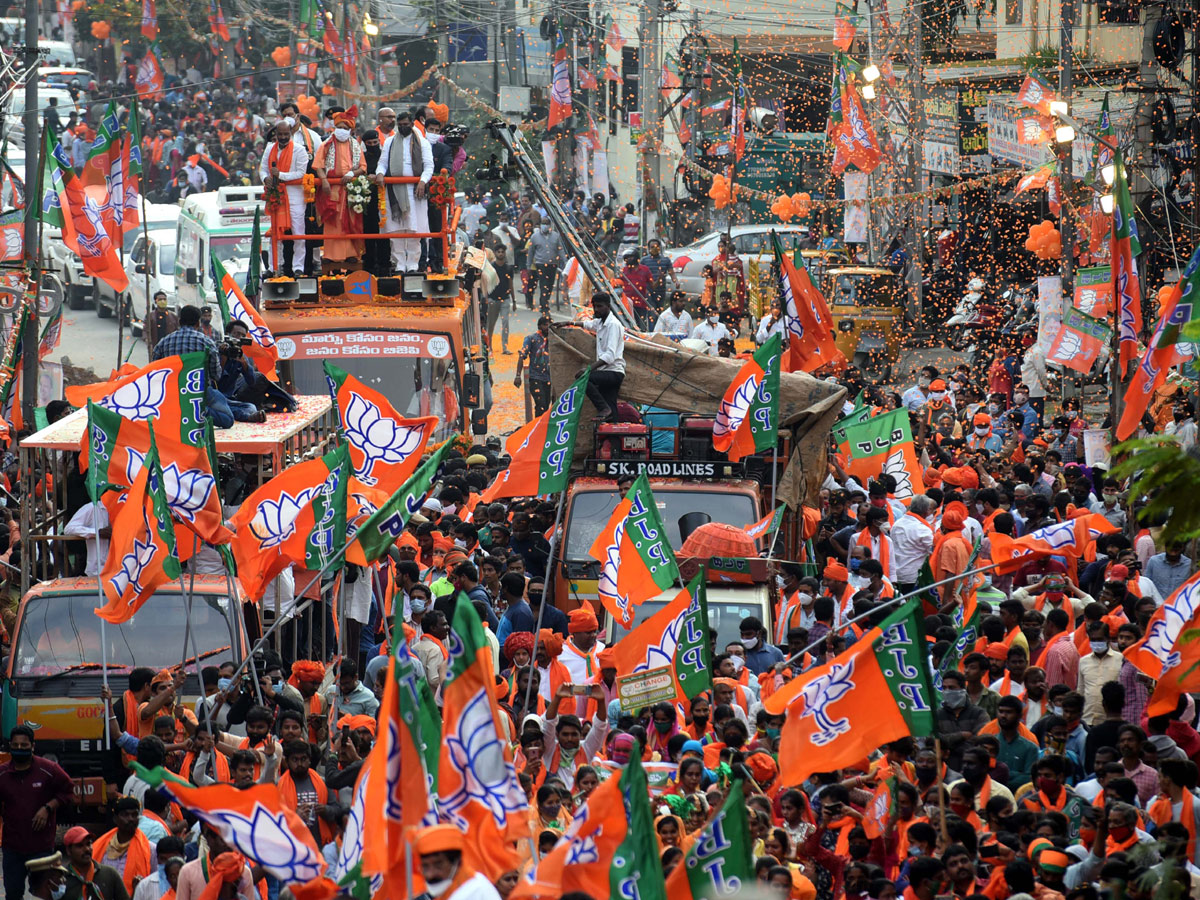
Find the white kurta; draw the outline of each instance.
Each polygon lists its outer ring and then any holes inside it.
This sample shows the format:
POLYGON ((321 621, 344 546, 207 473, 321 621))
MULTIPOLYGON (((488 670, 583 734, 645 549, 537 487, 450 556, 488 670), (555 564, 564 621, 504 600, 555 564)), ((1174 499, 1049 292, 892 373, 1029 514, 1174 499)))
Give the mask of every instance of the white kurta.
MULTIPOLYGON (((292 234, 305 234, 304 212, 305 206, 302 179, 306 172, 310 157, 302 141, 293 138, 293 147, 290 168, 286 171, 280 170, 280 180, 285 183, 292 234)), ((280 251, 283 257, 302 261, 305 248, 305 241, 280 241, 280 251), (293 254, 290 258, 285 250, 284 244, 293 244, 293 254)), ((260 180, 265 182, 270 174, 270 160, 272 145, 268 145, 264 150, 260 163, 260 180)), ((271 265, 273 270, 279 272, 279 261, 274 258, 274 251, 272 246, 271 265)))
POLYGON ((480 873, 475 874, 447 896, 445 900, 499 900, 500 896, 493 883, 480 873))
MULTIPOLYGON (((411 176, 415 173, 412 161, 413 145, 415 141, 422 157, 421 181, 427 185, 433 174, 433 160, 431 144, 414 131, 408 139, 396 134, 388 138, 382 146, 376 174, 388 176, 411 176), (402 141, 402 163, 400 172, 392 172, 388 170, 393 143, 396 139, 402 141)), ((428 199, 416 199, 415 184, 384 186, 384 190, 394 187, 408 192, 409 209, 407 214, 398 218, 390 197, 387 201, 387 221, 380 223, 380 232, 405 231, 423 233, 429 232, 428 199)), ((421 238, 395 238, 390 241, 392 265, 398 272, 416 272, 419 266, 421 247, 421 238)))

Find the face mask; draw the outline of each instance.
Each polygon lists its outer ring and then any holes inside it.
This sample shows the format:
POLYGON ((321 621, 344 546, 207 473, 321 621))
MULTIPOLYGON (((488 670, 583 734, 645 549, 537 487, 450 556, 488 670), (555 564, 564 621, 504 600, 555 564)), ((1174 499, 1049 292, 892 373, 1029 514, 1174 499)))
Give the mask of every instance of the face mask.
POLYGON ((920 377, 918 380, 918 386, 922 388, 928 388, 931 383, 931 379, 924 377, 920 377))
POLYGON ((1108 492, 1104 492, 1103 497, 1106 503, 1116 503, 1118 496, 1116 493, 1108 492))
POLYGON ((342 142, 349 140, 351 133, 349 129, 343 128, 335 128, 333 131, 334 138, 342 142))
POLYGON ((800 602, 803 607, 810 607, 814 602, 814 598, 812 595, 801 593, 799 597, 800 602))
POLYGON ((1036 783, 1039 790, 1044 793, 1049 793, 1056 790, 1059 784, 1054 778, 1044 776, 1036 778, 1036 783))
POLYGON ((933 391, 930 395, 933 400, 938 401, 944 400, 946 396, 946 391, 933 391))
POLYGON ((706 729, 709 721, 709 716, 699 716, 693 715, 692 721, 697 730, 702 731, 706 729))
POLYGON ((857 558, 852 558, 848 561, 849 571, 857 573, 860 569, 862 560, 857 558))
POLYGON ((908 851, 909 856, 914 857, 918 857, 922 855, 922 849, 918 846, 911 846, 908 851))
POLYGON ((1055 715, 1062 716, 1063 714, 1063 709, 1061 705, 1053 705, 1052 710, 1055 715))
POLYGON ((1092 653, 1098 656, 1102 656, 1107 654, 1109 646, 1108 641, 1089 641, 1090 646, 1092 653))
POLYGON ((436 898, 441 896, 447 891, 451 884, 453 879, 449 878, 433 882, 426 881, 426 891, 432 897, 436 898))
POLYGON ((218 679, 217 685, 219 690, 224 692, 229 690, 233 683, 232 678, 223 677, 218 679))
POLYGON ((52 889, 51 894, 53 900, 60 900, 65 895, 66 889, 66 885, 65 882, 52 889))
POLYGON ((654 729, 660 734, 665 735, 671 732, 672 722, 668 722, 654 721, 654 729))
POLYGON ((408 124, 404 125, 399 125, 398 130, 401 136, 405 137, 411 134, 413 129, 412 124, 408 124))
POLYGON ((944 702, 947 707, 952 709, 956 709, 964 707, 967 701, 967 691, 964 689, 951 689, 943 691, 944 702))
POLYGON ((283 686, 283 682, 280 678, 272 681, 272 688, 277 692, 281 690, 283 686))
POLYGON ((918 766, 914 769, 918 782, 924 783, 930 783, 935 779, 937 772, 936 767, 926 766, 918 766))
POLYGON ((773 741, 779 738, 781 734, 781 728, 766 728, 766 734, 769 739, 773 741))
POLYGON ((989 403, 987 407, 990 413, 994 415, 1000 412, 1001 408, 999 404, 995 403, 989 403))
POLYGON ((1132 828, 1128 826, 1118 826, 1109 828, 1109 834, 1113 839, 1119 843, 1126 841, 1132 836, 1134 832, 1132 828))
POLYGON ((14 749, 9 750, 12 759, 17 760, 27 760, 32 758, 33 754, 32 749, 14 749))
POLYGON ((742 637, 741 642, 747 650, 751 650, 758 646, 759 639, 756 637, 748 638, 742 637))
POLYGON ((719 320, 719 316, 711 315, 707 317, 708 324, 716 325, 719 320))
POLYGON ((1080 839, 1084 846, 1091 848, 1090 847, 1094 840, 1096 833, 1096 829, 1091 827, 1081 826, 1079 830, 1080 839))
POLYGON ((852 844, 849 848, 849 854, 852 859, 857 860, 865 859, 869 853, 870 849, 870 845, 856 844, 852 844))
POLYGON ((423 598, 419 599, 414 597, 410 599, 410 606, 412 613, 419 614, 426 612, 426 603, 423 598))
POLYGON ((465 539, 457 538, 454 542, 454 546, 462 549, 466 549, 467 545, 465 539))
POLYGON ((986 426, 978 426, 980 427, 975 427, 974 431, 976 435, 983 437, 988 435, 990 429, 986 426))

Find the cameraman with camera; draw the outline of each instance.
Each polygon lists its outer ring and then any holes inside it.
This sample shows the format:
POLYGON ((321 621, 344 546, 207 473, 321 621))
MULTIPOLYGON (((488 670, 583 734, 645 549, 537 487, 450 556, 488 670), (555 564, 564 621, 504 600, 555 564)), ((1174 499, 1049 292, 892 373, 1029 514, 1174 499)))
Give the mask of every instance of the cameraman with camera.
POLYGON ((287 683, 283 673, 282 659, 275 650, 264 649, 254 654, 252 670, 248 667, 237 685, 232 686, 228 694, 229 698, 228 721, 232 727, 243 724, 250 709, 258 704, 258 693, 254 687, 252 671, 259 675, 259 688, 262 694, 262 705, 271 710, 275 719, 282 710, 289 709, 304 715, 305 711, 303 698, 297 688, 287 683))
POLYGON ((252 344, 247 326, 240 321, 232 320, 226 325, 224 337, 218 345, 221 371, 217 384, 218 390, 226 399, 236 421, 247 422, 265 422, 266 413, 253 403, 238 399, 256 380, 257 372, 245 357, 243 348, 252 344))

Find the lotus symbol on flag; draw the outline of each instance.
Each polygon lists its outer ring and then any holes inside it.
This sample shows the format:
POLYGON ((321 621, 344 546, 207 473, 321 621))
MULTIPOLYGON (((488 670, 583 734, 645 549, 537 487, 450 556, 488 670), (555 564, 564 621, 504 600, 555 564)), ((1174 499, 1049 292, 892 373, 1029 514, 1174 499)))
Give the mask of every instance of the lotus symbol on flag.
POLYGON ((205 813, 206 820, 241 851, 249 859, 256 861, 280 880, 286 883, 305 882, 322 875, 325 862, 294 836, 283 815, 277 816, 258 804, 249 818, 231 810, 210 810, 205 813))
POLYGON ((21 232, 15 228, 3 228, 4 244, 4 248, 3 253, 0 253, 0 259, 19 259, 22 255, 22 244, 23 244, 21 232))
POLYGON ((606 549, 606 559, 601 568, 598 586, 598 592, 602 598, 609 597, 621 613, 621 621, 627 628, 631 618, 630 599, 627 594, 623 596, 618 593, 618 570, 620 562, 619 549, 625 530, 625 522, 621 521, 614 529, 613 541, 606 549))
POLYGON ((581 839, 575 839, 568 853, 565 865, 587 864, 599 862, 599 853, 595 841, 590 835, 581 839))
POLYGON ((250 531, 260 543, 260 549, 269 549, 279 546, 294 533, 296 519, 310 500, 316 488, 305 488, 294 497, 284 490, 278 501, 267 499, 259 504, 256 514, 249 523, 250 531))
POLYGON ((890 454, 884 464, 881 474, 886 475, 892 475, 895 480, 895 487, 894 496, 898 499, 902 500, 913 496, 913 487, 911 477, 905 463, 903 450, 897 449, 890 454))
POLYGON ((473 801, 480 803, 489 810, 497 827, 503 829, 508 815, 527 809, 524 794, 511 789, 517 783, 513 765, 504 758, 504 747, 496 732, 490 701, 486 689, 480 689, 462 710, 457 723, 457 730, 445 737, 454 767, 460 775, 462 783, 456 792, 441 801, 440 808, 443 818, 466 832, 470 823, 457 813, 473 801))
MULTIPOLYGON (((180 470, 177 464, 173 462, 163 469, 163 488, 171 512, 180 519, 189 522, 194 522, 196 514, 205 508, 215 487, 215 477, 199 469, 180 470)), ((145 455, 129 447, 126 468, 126 475, 131 485, 144 464, 145 455)))
POLYGON ((345 435, 351 445, 364 454, 364 460, 355 473, 365 484, 374 485, 377 481, 372 472, 377 462, 396 464, 403 462, 420 446, 424 427, 419 426, 415 428, 400 426, 393 419, 382 416, 379 407, 352 391, 345 415, 345 435))
POLYGON ((800 718, 814 717, 818 730, 809 737, 816 746, 824 746, 850 730, 849 720, 844 717, 834 720, 827 709, 856 687, 852 679, 854 664, 852 659, 849 663, 834 663, 828 673, 816 678, 802 689, 800 697, 805 706, 800 718))
POLYGON ((646 659, 644 663, 639 663, 634 669, 634 673, 667 666, 673 666, 683 621, 691 608, 685 610, 669 624, 660 642, 648 645, 646 649, 646 659))
POLYGON ((140 576, 150 564, 157 552, 157 546, 153 541, 143 542, 135 539, 133 552, 123 556, 120 570, 110 579, 110 583, 119 596, 124 596, 129 588, 133 588, 135 597, 141 594, 143 589, 140 584, 140 576))
POLYGON ((100 401, 100 405, 132 421, 148 421, 160 415, 160 409, 166 398, 166 384, 171 372, 165 369, 153 371, 122 386, 100 401))
POLYGON ((232 317, 245 325, 252 339, 260 346, 267 348, 275 346, 275 341, 269 329, 256 322, 234 292, 230 291, 227 295, 227 302, 232 312, 232 317))
POLYGON ((731 401, 722 400, 713 427, 713 437, 717 438, 737 431, 748 414, 749 408, 757 393, 760 379, 756 376, 751 376, 739 387, 731 401))

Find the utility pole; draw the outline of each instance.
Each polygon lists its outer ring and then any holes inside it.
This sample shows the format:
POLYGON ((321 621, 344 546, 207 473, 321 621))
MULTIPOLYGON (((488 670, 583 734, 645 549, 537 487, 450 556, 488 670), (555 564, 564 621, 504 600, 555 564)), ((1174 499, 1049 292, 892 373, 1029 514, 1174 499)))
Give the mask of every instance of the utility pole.
POLYGON ((664 136, 659 83, 661 70, 659 47, 659 30, 661 19, 661 0, 649 0, 640 6, 639 43, 639 82, 643 123, 643 143, 640 165, 642 184, 642 239, 644 243, 656 235, 661 194, 661 180, 658 145, 664 136))
POLYGON ((37 215, 41 208, 42 197, 29 190, 29 185, 41 186, 41 153, 45 143, 39 123, 40 114, 37 85, 38 51, 38 0, 25 0, 25 57, 26 69, 24 122, 26 161, 26 214, 24 222, 24 251, 30 277, 35 286, 33 306, 22 337, 23 351, 21 404, 24 421, 32 426, 38 395, 38 296, 41 287, 40 250, 38 240, 37 215))
MULTIPOLYGON (((1070 112, 1074 112, 1071 102, 1073 87, 1073 33, 1076 11, 1075 0, 1061 0, 1060 15, 1060 39, 1058 52, 1059 74, 1058 94, 1060 100, 1067 103, 1070 112)), ((1069 218, 1069 206, 1064 201, 1060 218, 1062 251, 1061 272, 1061 315, 1064 323, 1073 307, 1074 247, 1075 229, 1069 218)), ((1063 195, 1060 199, 1065 201, 1073 180, 1073 147, 1068 145, 1065 153, 1060 156, 1059 186, 1063 195)), ((1063 398, 1080 395, 1079 378, 1073 375, 1062 379, 1063 398)))

